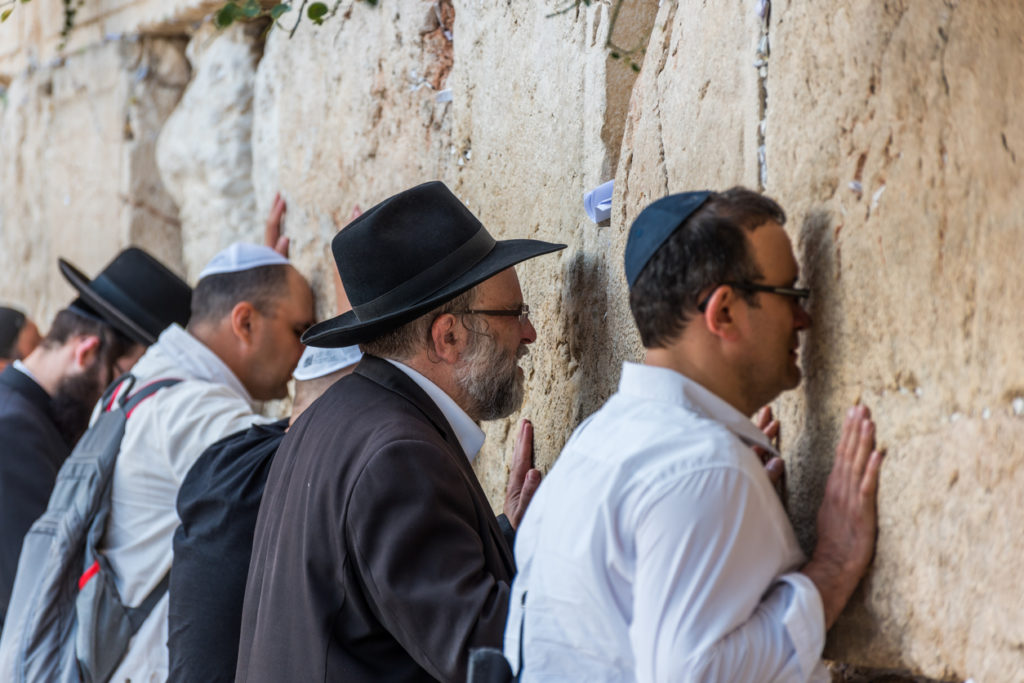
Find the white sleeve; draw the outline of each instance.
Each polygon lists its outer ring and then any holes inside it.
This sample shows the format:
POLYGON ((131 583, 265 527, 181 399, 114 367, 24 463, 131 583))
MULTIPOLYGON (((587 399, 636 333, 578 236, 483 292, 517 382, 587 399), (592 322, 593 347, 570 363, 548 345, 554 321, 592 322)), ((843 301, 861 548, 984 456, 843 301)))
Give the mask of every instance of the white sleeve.
POLYGON ((749 472, 733 467, 710 467, 675 479, 638 518, 633 619, 630 630, 639 681, 784 681, 803 682, 818 677, 825 635, 823 606, 814 584, 803 575, 779 571, 792 562, 792 543, 782 524, 789 525, 776 500, 766 498, 766 482, 753 482, 749 472))
POLYGON ((253 413, 247 402, 226 387, 202 381, 185 381, 166 390, 168 394, 166 400, 143 403, 141 407, 160 410, 159 418, 164 436, 164 451, 167 455, 170 467, 178 481, 183 480, 190 468, 207 447, 226 436, 245 429, 258 422, 265 422, 269 419, 253 413))

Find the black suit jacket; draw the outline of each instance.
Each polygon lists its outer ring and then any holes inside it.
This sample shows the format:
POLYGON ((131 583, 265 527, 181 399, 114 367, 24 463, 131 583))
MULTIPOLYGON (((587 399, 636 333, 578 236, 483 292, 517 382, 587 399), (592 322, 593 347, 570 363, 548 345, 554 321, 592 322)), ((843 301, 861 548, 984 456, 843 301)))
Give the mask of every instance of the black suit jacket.
POLYGON ((44 513, 59 469, 72 449, 59 432, 52 415, 50 397, 33 379, 9 365, 0 375, 0 628, 8 607, 24 536, 36 519, 44 513))
POLYGON ((237 681, 334 681, 383 683, 393 681, 465 681, 469 648, 501 645, 514 564, 511 551, 468 460, 441 411, 413 381, 386 361, 367 355, 353 374, 337 382, 298 419, 286 436, 273 463, 258 518, 243 611, 237 681))

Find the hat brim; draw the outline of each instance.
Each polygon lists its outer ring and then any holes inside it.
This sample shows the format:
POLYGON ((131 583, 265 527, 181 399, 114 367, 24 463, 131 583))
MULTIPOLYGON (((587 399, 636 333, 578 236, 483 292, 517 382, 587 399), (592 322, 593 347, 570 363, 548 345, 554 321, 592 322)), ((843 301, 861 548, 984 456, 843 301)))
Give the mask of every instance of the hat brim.
POLYGON ((146 345, 152 345, 156 340, 152 335, 99 295, 92 289, 91 280, 75 267, 60 257, 58 263, 61 273, 77 291, 82 299, 105 321, 120 332, 137 342, 146 345))
POLYGON ((359 320, 353 310, 312 326, 302 335, 302 342, 310 346, 330 348, 359 344, 373 340, 385 333, 415 319, 504 270, 526 260, 563 249, 567 245, 527 239, 499 240, 491 252, 467 271, 444 287, 412 305, 371 319, 359 320))

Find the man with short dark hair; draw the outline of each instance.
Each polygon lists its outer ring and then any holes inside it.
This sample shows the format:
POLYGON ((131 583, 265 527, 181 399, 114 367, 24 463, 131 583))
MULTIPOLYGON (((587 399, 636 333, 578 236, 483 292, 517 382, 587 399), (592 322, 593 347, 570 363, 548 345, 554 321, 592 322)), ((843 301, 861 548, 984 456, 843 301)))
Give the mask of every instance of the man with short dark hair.
POLYGON ((631 309, 646 350, 645 364, 625 363, 618 392, 575 431, 528 510, 515 542, 519 572, 512 589, 504 652, 523 680, 652 681, 830 681, 820 661, 826 633, 849 599, 872 557, 876 524, 875 500, 882 454, 874 449, 874 426, 865 407, 852 408, 847 415, 818 518, 818 541, 811 560, 804 559, 760 453, 778 456, 766 437, 749 419, 759 407, 799 384, 798 333, 812 323, 801 302, 810 292, 797 286, 798 266, 784 228, 785 214, 776 202, 742 187, 721 193, 697 192, 673 195, 654 202, 641 213, 630 230, 625 255, 631 309))
MULTIPOLYGON (((169 326, 132 369, 138 386, 171 377, 182 381, 159 391, 136 409, 128 421, 112 477, 110 514, 99 549, 108 560, 123 604, 139 605, 166 577, 172 565, 172 537, 178 522, 175 505, 179 488, 190 468, 207 447, 221 438, 267 419, 257 415, 257 402, 287 396, 287 383, 303 349, 300 337, 313 321, 313 300, 309 285, 284 256, 266 246, 235 244, 215 256, 201 273, 192 298, 192 316, 186 330, 177 324, 169 326)), ((137 631, 112 678, 112 682, 166 680, 168 673, 168 598, 163 596, 137 631)))
POLYGON ((350 682, 466 680, 469 649, 500 644, 514 564, 508 539, 541 476, 530 465, 532 429, 523 422, 506 498, 504 529, 495 517, 471 465, 485 438, 476 421, 507 416, 518 408, 523 392, 523 374, 516 363, 536 337, 513 265, 565 246, 532 240, 495 241, 481 223, 443 184, 434 181, 397 194, 363 214, 335 236, 332 250, 353 311, 314 326, 303 338, 311 346, 361 345, 366 354, 353 373, 335 384, 294 423, 274 459, 258 518, 244 608, 237 681, 317 680, 350 682))
POLYGON ((40 344, 41 338, 36 324, 21 311, 10 307, 0 307, 0 371, 15 360, 23 360, 40 344))
POLYGON ((24 537, 33 522, 44 512, 60 467, 88 425, 91 410, 110 381, 127 370, 168 324, 187 321, 191 289, 148 253, 134 247, 123 251, 92 281, 66 261, 59 260, 61 272, 77 290, 80 297, 56 315, 49 331, 39 346, 22 360, 16 360, 0 374, 0 516, 0 626, 6 613, 24 537))

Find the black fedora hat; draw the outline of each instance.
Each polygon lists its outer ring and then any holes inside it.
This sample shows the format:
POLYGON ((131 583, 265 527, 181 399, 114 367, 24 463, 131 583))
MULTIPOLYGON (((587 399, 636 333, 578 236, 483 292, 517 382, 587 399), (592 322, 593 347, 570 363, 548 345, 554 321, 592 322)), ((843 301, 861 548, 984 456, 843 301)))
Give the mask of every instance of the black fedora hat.
POLYGON ((131 247, 120 252, 92 281, 64 259, 57 259, 63 275, 78 292, 80 297, 70 307, 94 315, 135 341, 145 345, 153 344, 164 329, 173 323, 186 325, 190 314, 192 289, 161 263, 142 249, 131 247))
POLYGON ((301 337, 304 344, 320 347, 340 347, 369 341, 437 307, 505 269, 530 258, 563 249, 566 245, 526 239, 496 241, 481 223, 442 182, 436 181, 420 185, 390 197, 367 211, 339 232, 332 241, 333 256, 353 310, 313 326, 301 337))

